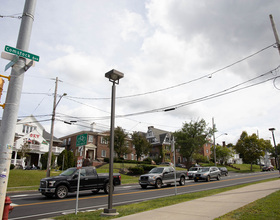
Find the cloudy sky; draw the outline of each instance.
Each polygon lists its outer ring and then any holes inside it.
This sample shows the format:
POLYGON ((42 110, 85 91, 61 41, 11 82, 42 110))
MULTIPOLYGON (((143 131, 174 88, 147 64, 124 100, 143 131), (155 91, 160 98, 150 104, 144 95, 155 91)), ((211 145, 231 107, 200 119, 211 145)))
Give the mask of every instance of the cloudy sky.
MULTIPOLYGON (((29 52, 40 56, 40 61, 26 72, 18 117, 22 118, 33 114, 49 132, 56 76, 59 80, 58 94, 68 93, 61 100, 56 110, 55 136, 59 137, 82 130, 88 130, 94 121, 96 131, 108 130, 110 126, 110 102, 112 83, 105 77, 105 73, 112 69, 124 72, 124 77, 116 87, 116 125, 124 128, 127 132, 138 131, 146 132, 148 125, 171 132, 181 129, 183 123, 203 119, 211 126, 213 118, 217 128, 217 142, 236 143, 242 131, 259 134, 260 138, 270 139, 271 134, 268 128, 275 127, 276 142, 280 142, 280 73, 278 69, 280 58, 269 17, 271 13, 280 32, 280 8, 279 0, 264 1, 260 0, 142 0, 37 0, 29 52), (63 122, 77 121, 70 125, 63 122), (171 112, 166 109, 176 109, 171 112)), ((0 46, 3 52, 6 44, 15 48, 21 20, 17 17, 22 15, 24 0, 0 0, 0 30, 0 46)), ((9 76, 10 70, 3 72, 8 60, 0 59, 0 74, 9 76)), ((0 102, 5 102, 7 82, 0 102)))

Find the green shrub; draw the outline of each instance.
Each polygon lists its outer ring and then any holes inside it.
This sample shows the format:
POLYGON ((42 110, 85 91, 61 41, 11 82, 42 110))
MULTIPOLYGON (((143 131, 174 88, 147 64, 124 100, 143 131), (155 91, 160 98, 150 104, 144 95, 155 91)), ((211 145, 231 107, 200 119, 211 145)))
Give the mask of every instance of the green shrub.
POLYGON ((14 164, 10 164, 10 170, 14 169, 15 167, 15 165, 14 164))
POLYGON ((139 166, 143 167, 144 171, 149 171, 157 166, 153 165, 147 165, 143 164, 139 166))
POLYGON ((135 167, 130 167, 129 170, 131 172, 135 175, 139 175, 144 174, 144 170, 143 167, 139 166, 135 167))

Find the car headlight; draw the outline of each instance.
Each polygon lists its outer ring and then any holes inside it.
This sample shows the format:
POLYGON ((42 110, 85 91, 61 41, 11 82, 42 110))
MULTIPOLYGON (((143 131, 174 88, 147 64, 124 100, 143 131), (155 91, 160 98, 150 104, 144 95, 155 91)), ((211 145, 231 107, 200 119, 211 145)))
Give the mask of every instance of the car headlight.
POLYGON ((53 187, 56 181, 49 181, 48 184, 49 187, 53 187))
POLYGON ((153 179, 153 180, 157 177, 153 176, 149 176, 149 179, 153 179))
POLYGON ((207 176, 209 174, 205 173, 204 172, 203 176, 207 176))

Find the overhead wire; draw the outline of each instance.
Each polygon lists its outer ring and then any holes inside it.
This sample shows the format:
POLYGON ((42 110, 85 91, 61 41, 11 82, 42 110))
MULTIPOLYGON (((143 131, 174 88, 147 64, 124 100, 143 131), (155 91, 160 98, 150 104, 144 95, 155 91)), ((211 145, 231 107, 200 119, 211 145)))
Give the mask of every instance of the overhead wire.
MULTIPOLYGON (((164 91, 172 89, 178 87, 195 82, 204 78, 210 78, 215 74, 224 70, 235 65, 248 59, 270 48, 274 46, 277 43, 274 43, 270 45, 263 48, 262 49, 247 56, 226 66, 207 74, 192 80, 174 85, 172 86, 160 89, 142 93, 140 93, 132 95, 128 95, 124 96, 116 97, 116 99, 120 99, 129 98, 146 95, 150 94, 164 91)), ((89 98, 83 97, 67 96, 74 99, 98 100, 102 100, 111 99, 109 98, 89 98)))

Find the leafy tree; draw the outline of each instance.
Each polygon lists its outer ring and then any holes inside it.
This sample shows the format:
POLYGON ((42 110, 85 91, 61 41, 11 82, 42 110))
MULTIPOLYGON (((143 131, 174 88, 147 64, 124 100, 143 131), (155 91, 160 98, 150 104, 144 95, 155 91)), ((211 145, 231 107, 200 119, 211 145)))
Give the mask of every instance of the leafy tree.
POLYGON ((208 128, 206 123, 205 120, 201 119, 201 120, 195 122, 191 121, 190 123, 184 123, 182 129, 174 133, 175 138, 177 147, 180 149, 180 154, 187 159, 188 166, 190 166, 192 162, 193 154, 200 151, 204 144, 207 143, 207 139, 210 135, 212 131, 211 128, 208 128))
POLYGON ((142 155, 146 155, 149 152, 150 144, 147 140, 145 136, 139 132, 133 132, 132 137, 132 142, 135 147, 136 154, 137 158, 137 162, 142 155))
POLYGON ((119 158, 120 158, 125 154, 127 154, 131 152, 131 150, 127 147, 126 142, 126 138, 127 140, 128 135, 121 127, 117 127, 114 132, 114 151, 117 153, 118 157, 119 158))
POLYGON ((62 166, 64 170, 75 166, 74 155, 72 151, 63 150, 58 157, 57 163, 60 167, 62 170, 62 166), (63 157, 64 159, 64 165, 63 162, 63 157))
POLYGON ((234 148, 238 154, 239 153, 242 158, 244 162, 247 162, 251 164, 251 172, 253 163, 257 161, 261 156, 264 156, 267 142, 262 139, 261 141, 255 133, 254 133, 250 136, 248 135, 246 131, 243 131, 239 139, 234 147, 234 148))
MULTIPOLYGON (((233 153, 228 147, 220 146, 221 145, 216 145, 216 156, 217 162, 218 160, 220 164, 224 164, 231 156, 232 158, 233 153)), ((211 152, 215 152, 214 151, 214 146, 211 147, 211 152)), ((212 159, 214 157, 213 153, 211 155, 212 159)))
MULTIPOLYGON (((45 170, 43 169, 47 169, 48 154, 48 152, 46 152, 46 153, 42 155, 40 161, 42 165, 42 169, 45 170)), ((52 152, 51 164, 52 166, 55 160, 55 156, 52 152)))
POLYGON ((31 152, 30 145, 27 143, 26 143, 22 145, 21 144, 21 148, 18 152, 18 153, 20 157, 28 157, 29 155, 30 150, 31 152))

